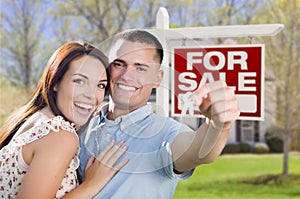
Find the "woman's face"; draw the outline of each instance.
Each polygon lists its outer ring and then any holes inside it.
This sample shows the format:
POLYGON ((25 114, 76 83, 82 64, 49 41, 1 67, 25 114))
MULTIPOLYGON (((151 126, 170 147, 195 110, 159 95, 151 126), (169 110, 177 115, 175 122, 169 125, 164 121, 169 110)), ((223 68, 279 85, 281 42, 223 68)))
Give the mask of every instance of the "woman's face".
POLYGON ((85 124, 90 116, 100 103, 102 103, 104 98, 105 93, 105 89, 107 85, 107 77, 106 73, 105 68, 101 61, 91 56, 86 55, 70 62, 69 68, 63 77, 62 81, 57 85, 55 87, 55 91, 57 92, 57 96, 56 103, 58 108, 62 113, 69 121, 74 123, 80 126, 85 124))

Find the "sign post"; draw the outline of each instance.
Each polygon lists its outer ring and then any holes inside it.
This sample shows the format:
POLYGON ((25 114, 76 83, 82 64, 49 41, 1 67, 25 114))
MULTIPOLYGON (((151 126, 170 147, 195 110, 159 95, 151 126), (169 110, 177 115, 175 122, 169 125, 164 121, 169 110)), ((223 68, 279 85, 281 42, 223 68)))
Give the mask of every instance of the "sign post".
MULTIPOLYGON (((156 103, 161 109, 157 113, 163 116, 170 116, 170 109, 169 105, 170 97, 169 93, 174 92, 181 94, 182 90, 172 90, 170 82, 175 81, 181 84, 181 87, 192 87, 200 82, 208 81, 225 78, 229 85, 237 89, 237 97, 243 112, 240 119, 247 119, 262 120, 264 116, 263 96, 264 74, 263 68, 258 72, 258 64, 264 68, 263 58, 264 60, 264 46, 257 46, 256 52, 251 52, 252 46, 245 46, 238 50, 246 53, 248 57, 244 61, 247 65, 247 68, 243 65, 236 63, 230 63, 233 65, 228 67, 228 60, 236 61, 234 53, 239 46, 233 47, 234 49, 227 47, 212 46, 204 49, 202 53, 206 55, 206 59, 212 60, 215 64, 203 66, 205 65, 196 62, 205 61, 200 59, 201 55, 197 57, 197 53, 202 48, 195 42, 196 45, 186 49, 176 48, 172 48, 169 43, 173 41, 198 40, 210 38, 224 38, 245 37, 252 38, 256 36, 274 36, 285 27, 281 24, 265 24, 243 25, 216 26, 208 27, 197 27, 169 28, 169 16, 165 8, 161 7, 158 12, 156 17, 157 23, 157 29, 143 29, 154 34, 162 42, 165 53, 164 60, 162 66, 165 73, 163 82, 157 90, 156 99, 156 103), (186 79, 189 83, 185 83, 178 79, 172 80, 172 78, 179 78, 179 74, 182 69, 178 66, 174 69, 175 76, 171 74, 170 67, 170 61, 174 54, 173 64, 177 64, 178 57, 171 51, 176 49, 176 52, 187 51, 192 54, 182 56, 191 60, 191 64, 187 63, 183 66, 184 72, 190 72, 196 70, 200 66, 200 71, 203 69, 207 70, 205 74, 196 73, 192 72, 195 77, 181 75, 180 78, 186 79), (231 74, 235 75, 235 83, 230 77, 231 74), (252 53, 259 55, 258 62, 252 53), (220 67, 222 62, 226 62, 227 66, 220 67), (191 51, 196 50, 196 57, 191 51), (214 51, 218 53, 214 55, 211 51, 214 51), (234 51, 233 54, 228 51, 234 51), (213 75, 209 74, 213 71, 213 75)), ((180 108, 179 102, 173 102, 172 113, 176 115, 180 108)), ((241 54, 240 62, 243 62, 243 58, 244 54, 241 54)), ((177 95, 173 100, 176 99, 177 95)))

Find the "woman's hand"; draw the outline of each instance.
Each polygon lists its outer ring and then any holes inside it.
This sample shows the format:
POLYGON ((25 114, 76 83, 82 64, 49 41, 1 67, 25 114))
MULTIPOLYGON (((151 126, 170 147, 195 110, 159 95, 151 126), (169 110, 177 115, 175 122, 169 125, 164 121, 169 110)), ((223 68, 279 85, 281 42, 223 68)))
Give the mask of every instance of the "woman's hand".
POLYGON ((91 156, 87 163, 87 165, 85 169, 85 179, 83 183, 88 183, 89 188, 94 188, 96 192, 94 193, 98 193, 110 180, 128 161, 128 159, 126 159, 115 165, 116 161, 124 154, 128 147, 126 146, 121 147, 124 143, 124 141, 120 141, 119 143, 115 145, 115 141, 113 139, 101 152, 97 157, 91 156))

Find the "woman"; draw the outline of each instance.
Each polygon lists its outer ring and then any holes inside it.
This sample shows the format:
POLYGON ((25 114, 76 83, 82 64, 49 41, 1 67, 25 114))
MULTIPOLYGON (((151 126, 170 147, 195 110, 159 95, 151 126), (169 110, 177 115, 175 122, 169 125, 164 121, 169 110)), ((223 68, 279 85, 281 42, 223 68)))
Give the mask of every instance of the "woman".
POLYGON ((127 163, 127 159, 122 161, 113 167, 115 163, 126 150, 128 146, 122 146, 125 141, 115 144, 113 140, 97 158, 91 157, 86 168, 86 177, 84 182, 78 186, 76 171, 79 164, 78 156, 79 148, 79 139, 75 130, 86 123, 99 104, 103 101, 108 81, 106 70, 108 63, 107 57, 100 51, 87 43, 69 42, 57 49, 51 57, 35 91, 26 105, 8 119, 0 131, 0 143, 1 147, 0 156, 0 197, 5 198, 90 198, 102 189, 118 170, 127 163))

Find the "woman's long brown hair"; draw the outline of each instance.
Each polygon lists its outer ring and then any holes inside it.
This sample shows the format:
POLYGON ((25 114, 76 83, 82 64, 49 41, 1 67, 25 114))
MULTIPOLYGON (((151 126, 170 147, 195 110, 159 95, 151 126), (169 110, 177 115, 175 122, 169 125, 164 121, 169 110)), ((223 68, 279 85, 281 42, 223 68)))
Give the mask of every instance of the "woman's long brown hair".
MULTIPOLYGON (((52 55, 49 60, 47 64, 43 74, 40 79, 36 89, 31 96, 26 104, 9 117, 0 130, 0 149, 7 145, 13 137, 18 130, 27 119, 36 112, 47 106, 48 106, 55 115, 63 115, 56 105, 56 93, 54 90, 55 85, 59 84, 69 67, 70 62, 76 59, 85 55, 93 56, 101 61, 107 69, 108 64, 108 60, 106 56, 99 50, 93 46, 85 42, 68 42, 63 45, 56 50, 52 55)), ((109 78, 109 75, 106 76, 109 78)))

